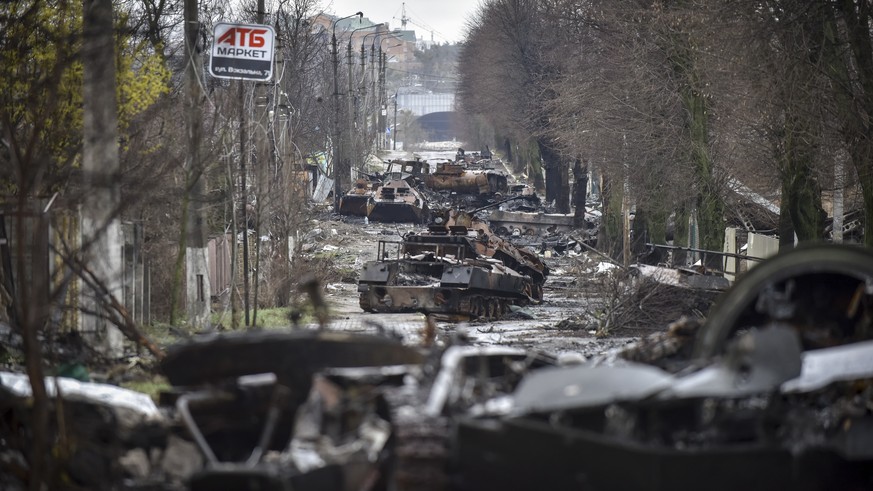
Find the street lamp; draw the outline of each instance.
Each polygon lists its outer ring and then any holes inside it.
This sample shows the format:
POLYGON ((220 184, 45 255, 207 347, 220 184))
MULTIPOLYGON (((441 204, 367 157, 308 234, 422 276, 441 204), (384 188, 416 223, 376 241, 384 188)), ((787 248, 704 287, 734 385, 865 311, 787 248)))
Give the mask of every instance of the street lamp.
MULTIPOLYGON (((374 26, 377 30, 364 35, 361 40, 360 57, 361 75, 358 90, 363 99, 363 113, 368 115, 372 112, 377 112, 380 102, 376 89, 376 71, 375 48, 375 38, 387 33, 388 31, 379 30, 380 27, 387 27, 387 24, 383 23, 374 26), (367 37, 374 36, 370 51, 370 78, 372 87, 369 98, 367 92, 366 53, 367 37)), ((365 117, 362 133, 365 135, 365 140, 370 137, 369 129, 378 127, 379 118, 378 115, 374 115, 369 122, 365 117)), ((377 148, 381 148, 382 134, 378 130, 376 133, 377 148)))
MULTIPOLYGON (((390 37, 381 39, 379 42, 379 49, 378 53, 379 61, 379 106, 385 110, 385 113, 380 113, 377 118, 381 133, 384 132, 387 122, 387 112, 386 73, 388 57, 386 52, 383 51, 382 43, 387 39, 397 41, 397 37, 392 34, 390 37)), ((394 45, 388 46, 389 49, 403 44, 402 42, 394 45)))
POLYGON ((342 154, 339 135, 340 131, 339 119, 340 117, 339 102, 338 79, 338 61, 337 42, 335 30, 338 22, 356 16, 362 19, 363 13, 359 11, 352 15, 336 19, 332 24, 332 36, 331 41, 333 70, 334 96, 333 146, 334 189, 334 211, 338 213, 343 183, 341 182, 342 170, 340 167, 345 167, 342 163, 342 154))
MULTIPOLYGON (((361 52, 360 56, 361 58, 362 78, 363 80, 363 76, 365 61, 365 47, 366 41, 369 36, 380 36, 386 33, 384 31, 380 31, 377 29, 381 26, 385 26, 384 22, 373 27, 378 30, 368 33, 363 36, 361 42, 361 52)), ((373 42, 371 45, 371 53, 370 57, 371 63, 371 71, 374 64, 375 38, 374 37, 373 42)))
MULTIPOLYGON (((352 59, 352 42, 355 32, 367 29, 373 29, 377 25, 356 28, 349 31, 349 37, 347 45, 348 80, 347 103, 347 116, 348 132, 345 140, 348 144, 348 152, 347 158, 353 158, 356 160, 361 156, 357 154, 357 140, 355 132, 356 111, 356 107, 354 95, 353 79, 354 65, 352 59)), ((351 164, 349 169, 351 172, 351 164)))

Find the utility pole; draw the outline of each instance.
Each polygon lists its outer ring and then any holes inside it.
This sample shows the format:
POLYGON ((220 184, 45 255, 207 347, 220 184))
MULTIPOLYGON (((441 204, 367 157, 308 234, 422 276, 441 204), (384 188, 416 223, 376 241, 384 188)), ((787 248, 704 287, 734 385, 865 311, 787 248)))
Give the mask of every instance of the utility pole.
POLYGON ((381 120, 382 101, 381 101, 376 92, 375 49, 375 38, 370 51, 370 83, 371 87, 370 91, 374 115, 375 117, 371 117, 370 121, 376 129, 377 148, 381 150, 385 146, 383 145, 384 137, 384 128, 378 126, 378 124, 381 120))
MULTIPOLYGON (((388 106, 387 95, 385 89, 385 79, 387 54, 382 51, 381 40, 378 54, 379 62, 379 85, 378 89, 380 102, 380 108, 384 108, 382 109, 378 118, 379 122, 379 131, 384 135, 386 129, 388 118, 387 110, 388 106)), ((393 138, 393 129, 392 131, 392 140, 393 138)), ((388 143, 386 140, 386 149, 388 143)), ((394 146, 396 150, 396 142, 394 146)))
POLYGON ((122 356, 122 336, 120 331, 101 314, 106 293, 121 300, 121 255, 120 225, 117 215, 121 203, 119 184, 120 162, 118 144, 115 55, 113 35, 112 6, 108 0, 91 0, 85 2, 85 15, 83 55, 83 153, 82 166, 87 190, 82 209, 82 244, 89 245, 89 266, 104 288, 92 290, 83 288, 83 306, 82 327, 86 337, 104 354, 112 358, 122 356))
POLYGON ((208 258, 206 238, 205 209, 205 201, 206 189, 200 148, 202 136, 201 106, 204 98, 202 89, 203 85, 199 73, 202 68, 198 46, 200 31, 197 0, 185 0, 184 7, 185 32, 186 86, 185 108, 186 118, 188 154, 185 163, 187 190, 188 195, 186 219, 186 283, 188 320, 191 327, 201 328, 209 324, 211 290, 208 278, 208 258))
MULTIPOLYGON (((347 116, 348 124, 348 134, 347 138, 349 151, 346 157, 349 164, 347 168, 350 174, 352 159, 357 159, 358 157, 356 150, 355 113, 355 105, 353 83, 353 62, 351 40, 351 32, 347 49, 348 79, 347 100, 348 112, 347 116)), ((347 190, 351 186, 347 186, 342 189, 347 190)))
POLYGON ((392 149, 396 151, 397 134, 398 130, 397 129, 397 102, 398 104, 397 96, 397 92, 395 92, 394 97, 394 116, 393 133, 392 131, 393 139, 393 145, 392 149))
MULTIPOLYGON (((359 11, 352 15, 340 18, 335 20, 332 25, 331 48, 334 92, 333 94, 334 104, 334 117, 332 127, 332 162, 334 177, 334 210, 338 213, 340 201, 342 194, 346 188, 343 177, 344 169, 344 158, 342 150, 340 118, 340 107, 338 83, 338 67, 339 63, 336 33, 336 26, 338 22, 356 16, 362 19, 363 13, 359 11)), ((344 173, 349 174, 348 169, 344 173)))
MULTIPOLYGON (((259 291, 260 251, 260 219, 262 212, 261 207, 266 200, 262 196, 264 185, 263 173, 268 162, 270 153, 267 147, 267 116, 269 108, 268 97, 265 90, 269 82, 257 82, 255 88, 253 110, 260 111, 254 115, 258 123, 255 129, 256 158, 254 167, 256 180, 255 227, 255 274, 253 278, 253 288, 252 317, 251 326, 257 327, 257 316, 259 291)), ((257 0, 257 23, 263 25, 265 21, 265 0, 257 0)), ((248 242, 248 234, 246 234, 246 242, 248 242)))
MULTIPOLYGON (((244 294, 244 325, 249 327, 249 255, 248 232, 248 212, 247 207, 248 203, 246 174, 247 175, 246 163, 248 152, 247 139, 248 141, 244 83, 241 79, 239 82, 239 102, 240 106, 239 113, 240 135, 240 186, 242 206, 243 254, 243 266, 242 270, 243 274, 244 294)), ((234 237, 235 242, 238 239, 234 237)))

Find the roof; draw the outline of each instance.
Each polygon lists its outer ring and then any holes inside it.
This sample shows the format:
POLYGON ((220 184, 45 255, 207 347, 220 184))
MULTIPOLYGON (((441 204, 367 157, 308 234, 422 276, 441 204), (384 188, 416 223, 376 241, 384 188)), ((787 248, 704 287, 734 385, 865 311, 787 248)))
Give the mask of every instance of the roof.
POLYGON ((390 32, 396 37, 403 41, 410 42, 416 42, 416 37, 414 30, 402 30, 396 29, 390 32))

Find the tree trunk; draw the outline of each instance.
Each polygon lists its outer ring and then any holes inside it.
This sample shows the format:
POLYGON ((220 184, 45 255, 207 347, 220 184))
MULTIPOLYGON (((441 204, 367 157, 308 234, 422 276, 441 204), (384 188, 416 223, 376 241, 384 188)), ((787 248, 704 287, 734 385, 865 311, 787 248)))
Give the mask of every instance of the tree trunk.
POLYGON ((519 153, 519 160, 524 162, 524 166, 527 170, 528 174, 533 180, 534 189, 538 192, 544 192, 546 188, 545 181, 543 177, 542 159, 536 142, 530 140, 526 140, 521 148, 525 151, 519 153))
MULTIPOLYGON (((873 223, 873 125, 869 125, 869 115, 873 113, 873 43, 870 38, 870 5, 866 2, 855 2, 851 0, 842 0, 833 4, 840 17, 833 11, 829 10, 825 28, 828 51, 828 70, 835 81, 832 85, 838 105, 838 116, 843 123, 843 136, 859 178, 864 203, 865 219, 867 224, 873 223), (844 21, 845 25, 841 27, 838 20, 844 21), (851 50, 844 50, 844 42, 851 50)), ((869 224, 864 235, 864 245, 873 248, 873 236, 869 224)))
POLYGON ((794 247, 794 230, 791 215, 789 202, 792 195, 787 188, 787 179, 783 178, 782 182, 780 206, 779 226, 779 250, 782 251, 790 249, 794 247))
POLYGON ((546 171, 545 181, 546 195, 546 201, 550 203, 554 201, 556 208, 559 213, 569 213, 570 209, 569 204, 569 188, 567 184, 568 178, 567 166, 561 161, 561 156, 551 143, 542 138, 537 139, 538 148, 546 171))
POLYGON ((574 180, 573 202, 575 210, 574 215, 574 226, 581 229, 585 223, 585 216, 587 195, 588 173, 588 169, 587 165, 583 165, 581 158, 576 158, 573 170, 574 180))
POLYGON ((701 248, 709 250, 721 250, 724 242, 724 206, 715 180, 710 152, 709 131, 709 113, 706 95, 695 64, 695 54, 691 46, 693 42, 688 33, 674 33, 669 36, 669 43, 666 47, 669 53, 670 61, 679 83, 678 89, 685 111, 685 122, 690 150, 689 158, 693 166, 695 177, 694 201, 697 206, 698 223, 701 248))
MULTIPOLYGON (((687 201, 683 201, 678 204, 675 211, 673 245, 686 248, 689 244, 689 237, 690 229, 689 225, 690 215, 690 207, 687 201)), ((687 259, 687 254, 685 251, 675 250, 673 254, 673 266, 684 266, 687 259)))
POLYGON ((597 249, 615 259, 620 259, 624 244, 623 227, 622 207, 623 195, 623 186, 614 186, 610 179, 605 176, 603 178, 602 198, 603 206, 601 223, 598 238, 597 249))
POLYGON ((696 195, 701 249, 717 251, 723 247, 724 239, 724 209, 720 194, 716 185, 712 169, 713 165, 709 151, 708 114, 706 100, 703 95, 690 86, 682 88, 684 103, 686 107, 687 121, 697 183, 697 190, 696 195))
POLYGON ((788 209, 795 234, 796 234, 799 242, 820 240, 824 238, 825 219, 827 215, 822 206, 821 191, 819 184, 812 174, 810 168, 812 162, 801 155, 792 155, 788 164, 788 172, 786 176, 787 181, 783 187, 783 200, 787 197, 788 209))

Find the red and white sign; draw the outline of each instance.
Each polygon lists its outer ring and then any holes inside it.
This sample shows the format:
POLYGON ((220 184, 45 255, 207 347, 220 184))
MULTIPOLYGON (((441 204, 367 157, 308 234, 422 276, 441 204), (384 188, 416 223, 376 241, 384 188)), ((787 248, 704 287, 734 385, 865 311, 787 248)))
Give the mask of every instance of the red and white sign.
POLYGON ((222 78, 267 81, 271 79, 272 73, 275 34, 272 27, 265 25, 234 24, 220 23, 215 26, 210 62, 210 72, 213 77, 222 78))

